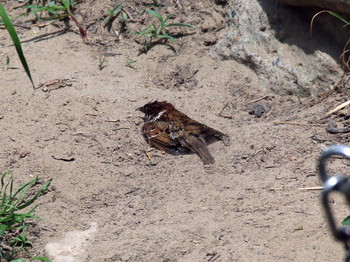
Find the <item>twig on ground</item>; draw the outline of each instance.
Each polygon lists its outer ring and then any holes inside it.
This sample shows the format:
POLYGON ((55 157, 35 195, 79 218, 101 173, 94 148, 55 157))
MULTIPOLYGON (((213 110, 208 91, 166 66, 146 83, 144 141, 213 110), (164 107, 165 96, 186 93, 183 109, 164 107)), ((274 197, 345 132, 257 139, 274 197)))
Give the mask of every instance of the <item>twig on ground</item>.
POLYGON ((315 190, 323 190, 324 187, 320 186, 315 186, 317 187, 308 187, 298 188, 298 190, 304 190, 308 191, 315 190))
POLYGON ((145 151, 145 153, 149 161, 150 159, 150 162, 153 158, 152 154, 149 152, 145 151))
POLYGON ((332 110, 331 110, 324 115, 321 119, 327 118, 329 116, 338 111, 342 109, 350 104, 350 100, 347 101, 338 106, 332 110))
POLYGON ((248 105, 251 104, 252 104, 265 99, 270 97, 270 95, 266 95, 264 96, 254 100, 247 103, 248 105))
POLYGON ((56 160, 58 160, 66 162, 71 162, 75 160, 75 158, 73 157, 57 157, 53 155, 51 157, 56 160))
POLYGON ((229 104, 231 104, 231 102, 227 102, 223 108, 218 115, 219 116, 224 118, 233 119, 233 116, 222 114, 224 110, 228 107, 229 104))
POLYGON ((229 119, 233 119, 233 117, 228 115, 219 114, 219 116, 225 118, 229 119))
POLYGON ((120 122, 120 119, 115 119, 117 120, 103 120, 106 122, 120 122))
MULTIPOLYGON (((315 186, 317 187, 310 187, 296 188, 299 190, 311 191, 316 190, 323 190, 324 187, 320 186, 315 186)), ((269 189, 273 191, 280 190, 286 190, 295 189, 293 188, 287 188, 281 187, 279 188, 271 188, 269 189)))

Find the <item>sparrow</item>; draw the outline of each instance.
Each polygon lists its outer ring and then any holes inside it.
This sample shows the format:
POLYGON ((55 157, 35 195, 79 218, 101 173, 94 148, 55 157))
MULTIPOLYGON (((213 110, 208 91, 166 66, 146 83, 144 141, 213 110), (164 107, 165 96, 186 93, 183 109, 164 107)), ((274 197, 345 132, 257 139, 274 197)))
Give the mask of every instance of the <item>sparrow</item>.
POLYGON ((213 164, 215 161, 208 149, 207 144, 221 139, 227 147, 230 143, 230 138, 223 133, 207 126, 192 119, 185 114, 177 110, 172 104, 165 101, 157 101, 157 100, 137 109, 145 114, 144 118, 144 124, 141 131, 144 138, 148 144, 152 147, 165 152, 176 155, 184 153, 194 152, 199 156, 205 165, 213 164))

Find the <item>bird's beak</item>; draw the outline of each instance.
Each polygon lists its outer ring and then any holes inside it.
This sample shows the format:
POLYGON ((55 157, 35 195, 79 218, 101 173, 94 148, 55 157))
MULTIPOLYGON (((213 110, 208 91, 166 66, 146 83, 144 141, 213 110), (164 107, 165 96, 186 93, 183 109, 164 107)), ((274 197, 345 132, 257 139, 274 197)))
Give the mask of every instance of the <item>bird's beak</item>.
POLYGON ((140 107, 135 110, 135 111, 139 111, 144 112, 144 107, 140 107))

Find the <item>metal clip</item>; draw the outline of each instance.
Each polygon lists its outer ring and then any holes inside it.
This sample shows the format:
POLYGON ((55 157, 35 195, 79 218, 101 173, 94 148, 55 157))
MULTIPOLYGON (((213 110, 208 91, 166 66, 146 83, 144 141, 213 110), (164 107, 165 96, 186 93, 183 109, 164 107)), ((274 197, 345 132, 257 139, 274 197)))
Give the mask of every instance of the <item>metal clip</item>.
POLYGON ((348 242, 350 238, 350 227, 341 227, 337 228, 333 214, 332 210, 329 203, 329 195, 332 191, 340 193, 344 195, 349 205, 350 205, 350 183, 349 178, 341 175, 329 176, 326 171, 326 163, 328 159, 335 155, 343 156, 346 158, 350 159, 350 148, 345 146, 340 145, 336 145, 330 147, 324 151, 319 161, 318 165, 320 177, 323 183, 324 187, 322 194, 322 203, 325 210, 328 222, 335 239, 344 243, 346 251, 346 256, 345 261, 350 261, 350 251, 349 247, 348 242))

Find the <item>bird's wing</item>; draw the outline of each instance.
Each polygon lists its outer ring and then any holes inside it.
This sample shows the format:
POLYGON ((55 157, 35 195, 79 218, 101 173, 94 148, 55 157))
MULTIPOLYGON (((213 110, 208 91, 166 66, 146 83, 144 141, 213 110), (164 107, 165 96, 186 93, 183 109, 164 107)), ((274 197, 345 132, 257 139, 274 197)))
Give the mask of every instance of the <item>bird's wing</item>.
POLYGON ((178 144, 178 143, 171 138, 168 129, 167 125, 168 126, 166 122, 157 121, 156 123, 154 122, 147 123, 143 126, 142 130, 145 135, 144 136, 145 139, 150 146, 168 153, 174 154, 177 148, 178 144))

